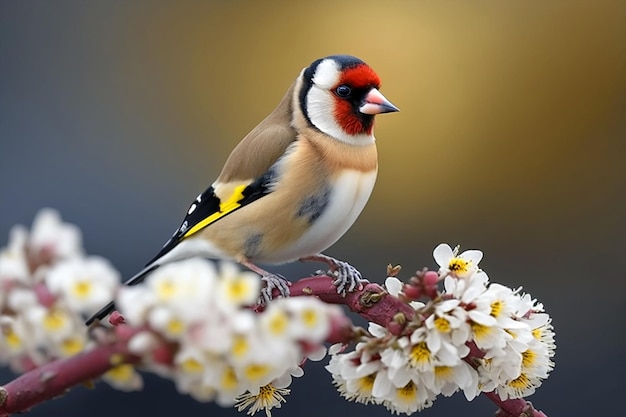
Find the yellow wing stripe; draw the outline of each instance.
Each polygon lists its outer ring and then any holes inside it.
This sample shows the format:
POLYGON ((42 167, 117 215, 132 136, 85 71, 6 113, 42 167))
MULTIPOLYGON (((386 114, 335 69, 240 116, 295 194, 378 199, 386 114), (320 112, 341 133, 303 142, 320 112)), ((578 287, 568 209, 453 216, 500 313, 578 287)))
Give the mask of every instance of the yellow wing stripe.
POLYGON ((186 238, 194 234, 200 230, 241 206, 242 205, 238 202, 244 198, 243 192, 247 185, 246 183, 236 187, 228 199, 220 203, 220 207, 219 211, 212 214, 195 225, 188 231, 184 234, 183 238, 186 238))

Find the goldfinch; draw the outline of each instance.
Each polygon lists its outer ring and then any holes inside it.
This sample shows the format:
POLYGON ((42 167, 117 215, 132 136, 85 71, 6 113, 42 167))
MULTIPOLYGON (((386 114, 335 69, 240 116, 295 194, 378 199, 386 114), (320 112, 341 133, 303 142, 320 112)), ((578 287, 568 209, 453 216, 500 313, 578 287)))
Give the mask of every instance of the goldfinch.
MULTIPOLYGON (((143 270, 125 283, 131 285, 139 283, 153 270, 166 263, 195 256, 234 260, 260 274, 266 284, 262 296, 267 301, 271 299, 273 289, 277 288, 284 297, 289 294, 288 284, 283 278, 259 268, 256 263, 280 264, 296 260, 310 260, 327 263, 335 273, 338 292, 352 291, 360 284, 361 274, 349 264, 321 254, 349 229, 364 207, 373 189, 377 174, 377 151, 373 132, 375 114, 399 111, 379 92, 380 82, 378 75, 360 59, 346 55, 335 55, 319 59, 302 70, 276 108, 234 148, 216 181, 192 202, 181 225, 143 270)), ((111 303, 88 320, 87 324, 104 317, 115 308, 111 303)))

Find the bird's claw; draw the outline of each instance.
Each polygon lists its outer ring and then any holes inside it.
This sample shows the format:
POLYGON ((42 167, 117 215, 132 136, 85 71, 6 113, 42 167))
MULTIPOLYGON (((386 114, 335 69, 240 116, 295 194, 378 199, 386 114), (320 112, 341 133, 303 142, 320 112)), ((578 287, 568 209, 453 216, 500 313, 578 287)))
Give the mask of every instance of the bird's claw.
POLYGON ((334 266, 331 267, 331 273, 335 278, 332 283, 337 287, 337 292, 344 297, 347 293, 357 290, 361 290, 363 288, 363 284, 369 282, 364 279, 359 271, 347 262, 338 260, 334 260, 334 266))
POLYGON ((272 301, 273 297, 273 290, 277 289, 281 296, 285 298, 290 296, 290 290, 289 288, 290 282, 285 279, 282 275, 276 274, 268 274, 261 277, 265 284, 261 290, 261 295, 259 299, 259 305, 264 306, 268 305, 268 303, 272 301))

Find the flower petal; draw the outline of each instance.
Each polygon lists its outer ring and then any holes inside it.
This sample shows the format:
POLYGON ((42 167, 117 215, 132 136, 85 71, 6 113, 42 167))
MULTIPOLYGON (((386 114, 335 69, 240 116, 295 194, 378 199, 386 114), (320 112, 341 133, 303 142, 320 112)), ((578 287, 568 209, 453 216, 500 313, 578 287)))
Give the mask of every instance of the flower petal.
POLYGON ((448 244, 442 243, 435 248, 433 252, 433 256, 438 265, 443 268, 448 266, 449 261, 454 257, 452 249, 448 244))

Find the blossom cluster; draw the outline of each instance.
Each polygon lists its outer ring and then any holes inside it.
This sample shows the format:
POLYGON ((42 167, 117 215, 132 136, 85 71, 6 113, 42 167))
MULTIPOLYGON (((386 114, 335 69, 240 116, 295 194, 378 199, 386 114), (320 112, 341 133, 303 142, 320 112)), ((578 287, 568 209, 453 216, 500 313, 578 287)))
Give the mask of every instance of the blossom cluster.
MULTIPOLYGON (((141 330, 129 340, 130 351, 142 357, 142 367, 174 380, 179 392, 187 393, 202 401, 214 401, 223 406, 235 405, 239 410, 248 409, 250 414, 275 407, 280 407, 293 377, 303 375, 301 365, 304 359, 319 360, 325 356, 326 350, 323 344, 332 328, 334 317, 342 316, 341 310, 312 297, 298 297, 273 300, 263 312, 257 312, 252 309, 259 297, 261 281, 258 275, 251 272, 243 272, 231 263, 214 264, 202 259, 191 259, 159 267, 144 285, 122 288, 115 302, 127 325, 141 330)), ((126 366, 109 374, 109 383, 117 375, 121 385, 137 380, 137 376, 126 366)))
POLYGON ((302 376, 304 360, 322 360, 326 354, 325 341, 333 339, 347 343, 331 346, 328 368, 341 395, 354 402, 381 404, 394 413, 409 414, 430 406, 439 395, 449 396, 461 390, 469 401, 483 392, 495 393, 502 401, 530 396, 552 370, 555 345, 551 318, 530 294, 492 282, 479 265, 483 255, 478 249, 462 252, 442 243, 432 252, 440 270, 417 273, 406 285, 395 277, 400 268, 390 268, 384 289, 372 283, 373 293, 349 295, 345 304, 359 312, 378 311, 367 317, 390 326, 369 323, 368 332, 355 330, 340 308, 321 301, 312 295, 337 303, 335 288, 300 282, 301 296, 273 300, 262 307, 258 303, 262 282, 257 274, 241 271, 233 263, 215 263, 202 259, 190 259, 158 267, 142 285, 120 288, 120 275, 105 259, 85 254, 79 229, 61 221, 59 214, 49 209, 38 213, 30 230, 18 225, 11 230, 8 245, 0 250, 0 363, 20 373, 113 341, 132 353, 132 359, 114 355, 106 358, 106 365, 114 366, 102 378, 119 389, 132 390, 142 387, 141 376, 129 361, 174 381, 178 390, 202 401, 211 401, 252 414, 281 407, 293 378, 302 376), (113 299, 119 311, 109 319, 113 327, 99 326, 90 337, 83 320, 113 299), (384 307, 376 309, 379 300, 392 301, 384 307), (357 342, 353 351, 347 351, 349 341, 357 342))
POLYGON ((84 255, 81 232, 76 226, 62 222, 57 212, 46 208, 36 216, 30 231, 25 226, 15 226, 10 233, 8 245, 0 250, 0 364, 9 365, 16 373, 28 370, 58 358, 68 357, 80 352, 90 344, 83 318, 111 299, 119 282, 119 275, 105 259, 84 255))
POLYGON ((553 367, 555 345, 550 316, 543 311, 543 306, 528 295, 496 283, 490 283, 487 274, 478 267, 483 252, 474 250, 461 253, 442 243, 434 250, 434 257, 440 268, 435 280, 430 277, 415 277, 410 284, 403 284, 395 277, 388 277, 385 284, 388 292, 405 300, 414 308, 415 314, 401 334, 392 334, 385 328, 373 323, 369 325, 369 334, 356 345, 355 350, 347 353, 341 351, 342 347, 336 346, 331 349, 332 359, 327 367, 341 395, 355 402, 382 404, 392 412, 409 414, 430 406, 439 394, 449 396, 461 389, 469 401, 482 392, 496 391, 501 399, 520 398, 532 394, 553 367), (429 285, 443 280, 444 291, 429 291, 429 285), (426 303, 416 300, 428 295, 426 303))

